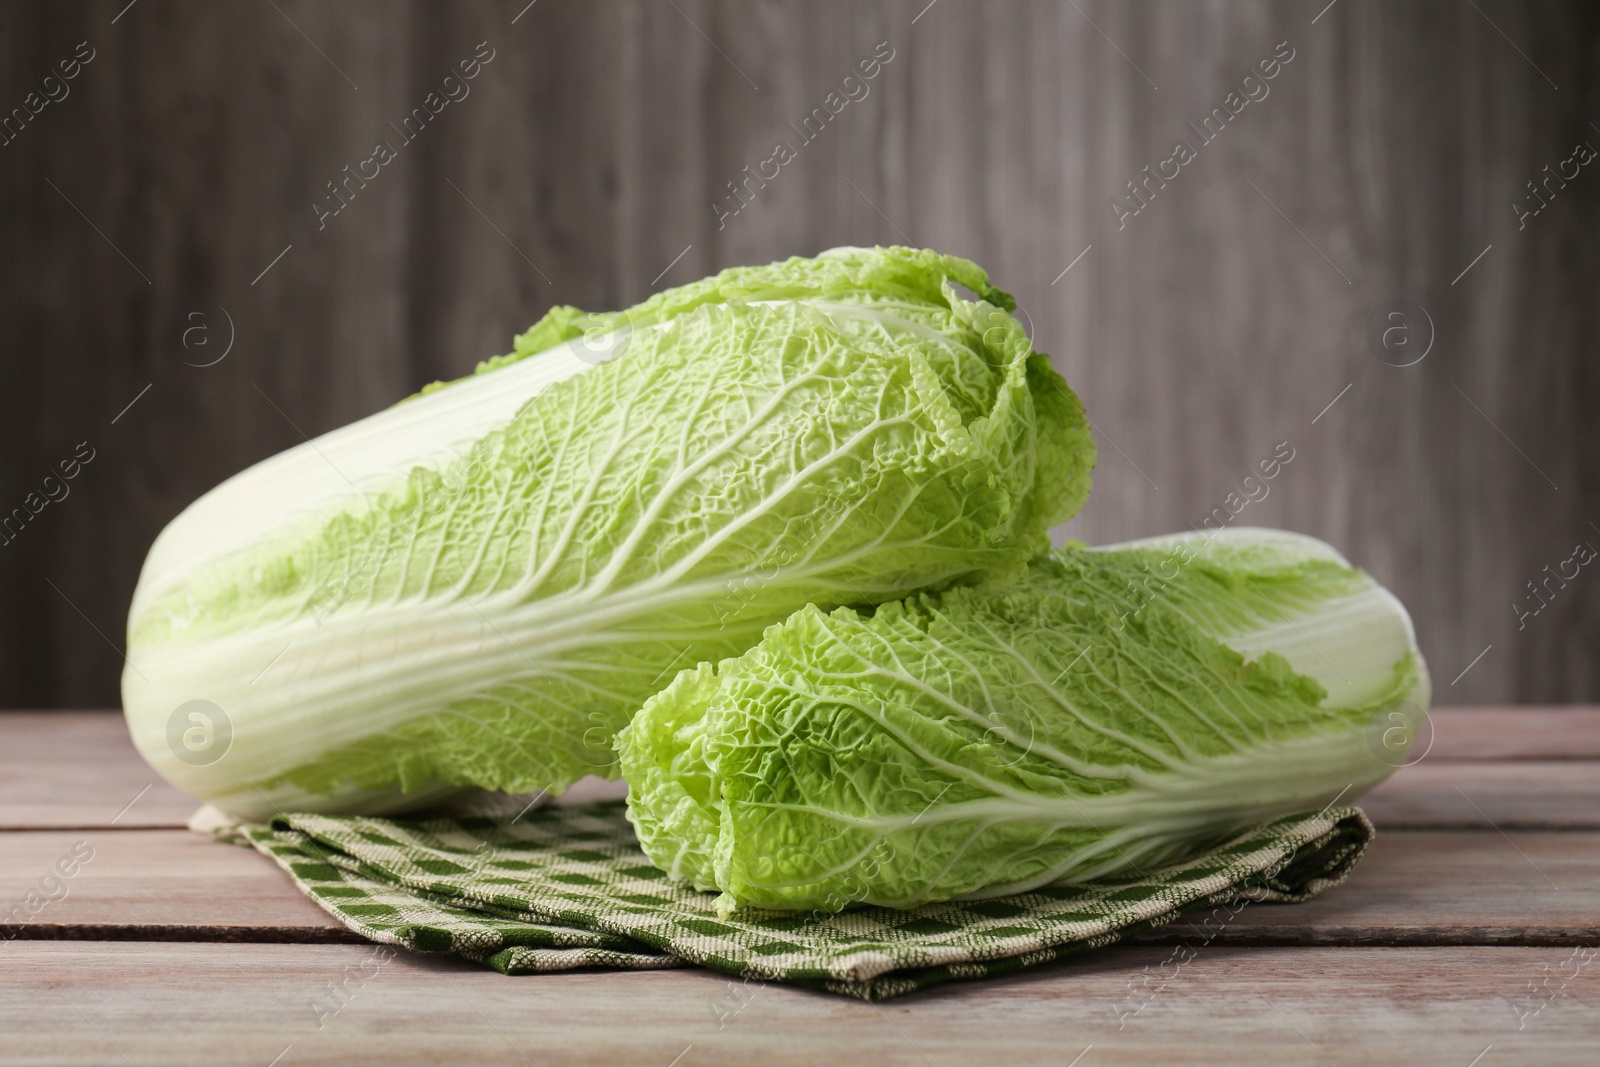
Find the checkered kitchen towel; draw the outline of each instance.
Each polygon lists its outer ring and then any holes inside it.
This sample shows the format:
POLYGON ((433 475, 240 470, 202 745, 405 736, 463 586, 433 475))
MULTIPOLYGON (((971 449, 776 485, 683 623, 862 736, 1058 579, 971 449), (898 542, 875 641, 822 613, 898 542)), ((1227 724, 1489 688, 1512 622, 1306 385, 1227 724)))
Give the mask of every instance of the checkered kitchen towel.
POLYGON ((1302 902, 1343 879, 1371 841, 1373 827, 1358 809, 1344 808, 1285 817, 1261 826, 1191 859, 1134 878, 1052 887, 1004 898, 930 905, 908 911, 869 907, 831 915, 744 911, 729 919, 717 918, 712 895, 673 883, 641 853, 621 802, 545 807, 517 820, 465 817, 426 821, 292 814, 238 828, 252 844, 284 868, 300 888, 348 927, 370 939, 424 952, 453 952, 510 974, 584 967, 663 968, 694 964, 753 980, 776 980, 877 1001, 946 981, 1004 974, 1129 937, 1199 908, 1240 900, 1302 902))

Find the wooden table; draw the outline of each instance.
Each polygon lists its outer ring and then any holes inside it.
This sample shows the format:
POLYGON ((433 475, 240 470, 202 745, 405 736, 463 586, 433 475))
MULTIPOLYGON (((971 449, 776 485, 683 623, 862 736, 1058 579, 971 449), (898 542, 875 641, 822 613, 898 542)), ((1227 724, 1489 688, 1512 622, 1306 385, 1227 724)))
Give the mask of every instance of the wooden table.
POLYGON ((163 783, 138 759, 115 712, 0 713, 0 954, 0 1062, 277 1065, 312 1063, 617 1063, 688 1067, 712 1063, 1037 1064, 1420 1065, 1479 1066, 1600 1064, 1600 707, 1436 710, 1433 750, 1364 798, 1380 837, 1347 884, 1304 906, 1249 906, 1180 968, 1170 964, 1179 945, 1201 946, 1202 934, 1180 923, 1141 940, 1012 977, 942 988, 877 1005, 772 985, 746 985, 705 971, 589 972, 511 978, 459 961, 401 954, 373 973, 372 948, 348 934, 255 852, 208 841, 182 828, 195 804, 163 783), (368 975, 337 1013, 320 1017, 312 1003, 348 972, 368 975), (60 884, 41 881, 73 849, 93 856, 60 884))

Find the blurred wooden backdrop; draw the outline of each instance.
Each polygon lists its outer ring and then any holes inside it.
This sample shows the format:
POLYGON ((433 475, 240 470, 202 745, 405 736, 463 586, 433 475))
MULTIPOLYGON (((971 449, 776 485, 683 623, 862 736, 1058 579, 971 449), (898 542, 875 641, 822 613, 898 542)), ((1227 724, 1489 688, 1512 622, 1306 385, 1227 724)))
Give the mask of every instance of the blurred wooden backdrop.
POLYGON ((1295 457, 1235 522, 1284 526, 1328 539, 1398 592, 1412 610, 1443 702, 1600 700, 1600 566, 1548 585, 1539 615, 1529 592, 1600 531, 1600 375, 1596 339, 1600 173, 1570 161, 1579 141, 1600 147, 1600 14, 1591 5, 1503 0, 1221 2, 779 2, 513 0, 473 3, 121 0, 41 2, 0 6, 0 109, 22 108, 0 146, 0 513, 10 513, 86 441, 93 458, 0 552, 0 705, 114 704, 126 605, 148 543, 189 500, 243 466, 469 368, 558 301, 609 309, 721 268, 845 244, 916 243, 975 258, 1018 297, 1038 341, 1085 399, 1102 451, 1091 503, 1061 534, 1105 542, 1196 525, 1283 443, 1295 457), (1111 202, 1182 139, 1197 155, 1122 228, 1111 202), (396 129, 482 41, 492 59, 408 144, 396 129), (1369 318, 1403 299, 1406 313, 1420 364, 1387 366, 1366 336, 1369 318), (783 141, 798 155, 736 215, 720 220, 713 204, 783 141), (384 140, 398 155, 319 230, 316 204, 384 140), (1186 124, 1238 103, 1252 68, 1286 49, 1294 55, 1209 144, 1186 124), (803 147, 794 127, 846 91, 856 95, 803 147), (843 80, 878 50, 893 53, 865 88, 843 80), (76 78, 44 80, 81 50, 76 78), (1533 202, 1527 183, 1566 173, 1533 202))

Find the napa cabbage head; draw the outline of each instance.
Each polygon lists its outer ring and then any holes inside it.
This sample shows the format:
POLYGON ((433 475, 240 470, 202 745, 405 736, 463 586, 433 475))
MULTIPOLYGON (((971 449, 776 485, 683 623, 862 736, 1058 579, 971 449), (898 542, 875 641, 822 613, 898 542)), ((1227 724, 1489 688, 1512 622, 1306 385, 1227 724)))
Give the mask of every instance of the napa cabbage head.
POLYGON ((618 736, 632 822, 650 860, 678 879, 721 894, 718 906, 835 911, 859 902, 903 908, 941 900, 1013 894, 1051 883, 1142 873, 1263 820, 1355 797, 1403 762, 1423 723, 1430 687, 1408 617, 1398 601, 1320 541, 1272 531, 1229 529, 1096 549, 1072 545, 1036 562, 1025 579, 1007 588, 961 588, 865 610, 804 608, 739 657, 681 672, 618 736))
POLYGON ((480 370, 255 465, 194 502, 159 536, 143 568, 130 614, 123 698, 136 746, 175 785, 241 816, 275 810, 394 811, 467 786, 515 791, 556 790, 588 773, 614 774, 611 735, 682 668, 739 653, 800 607, 890 602, 917 590, 1013 578, 1086 497, 1094 452, 1079 403, 1010 313, 1014 303, 975 264, 929 251, 854 248, 719 274, 611 314, 557 308, 480 370))

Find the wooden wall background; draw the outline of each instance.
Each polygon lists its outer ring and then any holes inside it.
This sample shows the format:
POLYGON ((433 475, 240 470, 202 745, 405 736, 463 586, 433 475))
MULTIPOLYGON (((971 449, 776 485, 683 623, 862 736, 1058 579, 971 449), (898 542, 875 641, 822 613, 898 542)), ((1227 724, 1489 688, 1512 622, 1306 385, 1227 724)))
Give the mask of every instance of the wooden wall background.
POLYGON ((1600 148, 1600 14, 1590 5, 1505 0, 1216 2, 734 2, 730 0, 498 0, 476 3, 103 0, 0 5, 0 109, 14 107, 84 40, 95 57, 0 153, 1 511, 14 507, 85 440, 96 458, 0 555, 0 705, 114 704, 126 605, 148 543, 189 500, 239 468, 496 354, 553 302, 612 308, 720 268, 843 244, 913 242, 976 258, 1020 298, 1038 340, 1082 395, 1100 434, 1101 460, 1090 505, 1062 534, 1105 542, 1198 524, 1281 441, 1296 457, 1237 521, 1300 529, 1332 541, 1399 593, 1413 611, 1443 702, 1600 700, 1600 568, 1587 568, 1521 629, 1513 604, 1582 540, 1600 542, 1600 374, 1596 356, 1600 168, 1586 168, 1519 230, 1511 203, 1582 140, 1600 148), (1153 165, 1282 41, 1296 58, 1122 231, 1108 203, 1146 163, 1153 165), (483 41, 495 55, 471 86, 320 232, 312 205, 345 164, 354 165, 483 41), (895 51, 882 73, 746 208, 719 230, 711 204, 744 165, 759 162, 882 41, 895 51), (1424 306, 1436 332, 1428 357, 1407 369, 1381 363, 1363 337, 1369 313, 1396 298, 1424 306), (182 345, 185 312, 209 307, 211 349, 182 345))

